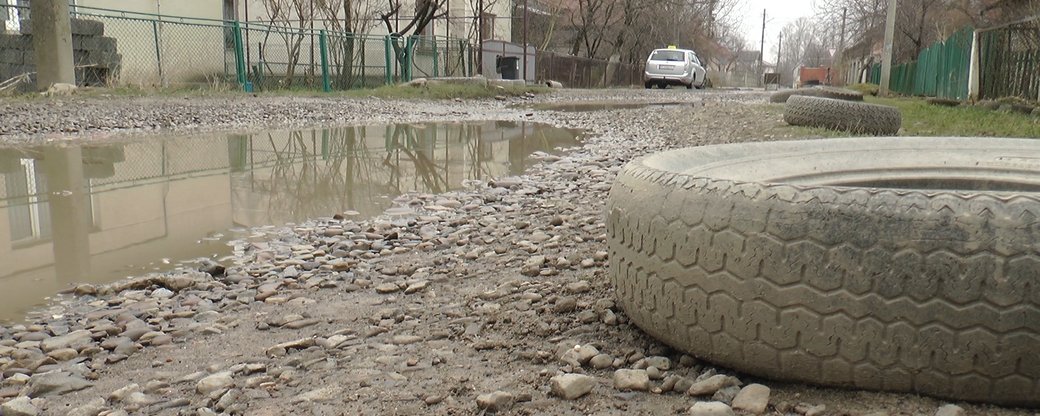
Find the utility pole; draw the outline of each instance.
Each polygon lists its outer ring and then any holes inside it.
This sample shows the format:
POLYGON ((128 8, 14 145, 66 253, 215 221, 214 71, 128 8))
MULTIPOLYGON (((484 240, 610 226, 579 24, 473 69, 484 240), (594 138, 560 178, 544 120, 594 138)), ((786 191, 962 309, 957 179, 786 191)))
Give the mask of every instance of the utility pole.
POLYGON ((528 76, 528 0, 524 0, 523 27, 523 78, 526 83, 528 76))
POLYGON ((37 89, 46 90, 56 83, 76 84, 75 78, 69 5, 66 0, 35 0, 30 3, 30 20, 37 75, 37 89))
POLYGON ((897 0, 889 0, 887 14, 885 30, 884 46, 882 58, 882 70, 879 91, 879 96, 887 96, 889 92, 890 75, 892 64, 894 33, 896 20, 897 0))
POLYGON ((758 79, 757 83, 763 83, 763 73, 764 64, 763 66, 764 56, 764 38, 766 23, 766 9, 763 9, 762 26, 760 46, 760 56, 758 68, 758 74, 756 76, 758 79))
MULTIPOLYGON (((837 56, 835 60, 839 69, 844 73, 844 51, 845 41, 846 27, 847 11, 847 7, 843 8, 840 39, 838 51, 837 52, 837 56)), ((843 83, 847 83, 847 80, 843 73, 842 79, 843 83)))
POLYGON ((782 80, 782 75, 780 63, 781 58, 782 44, 782 31, 778 35, 777 54, 777 58, 775 64, 775 72, 777 75, 777 80, 778 90, 782 80))
POLYGON ((478 75, 483 75, 483 43, 484 25, 483 0, 478 0, 478 11, 477 9, 478 26, 477 30, 478 34, 477 72, 478 75))

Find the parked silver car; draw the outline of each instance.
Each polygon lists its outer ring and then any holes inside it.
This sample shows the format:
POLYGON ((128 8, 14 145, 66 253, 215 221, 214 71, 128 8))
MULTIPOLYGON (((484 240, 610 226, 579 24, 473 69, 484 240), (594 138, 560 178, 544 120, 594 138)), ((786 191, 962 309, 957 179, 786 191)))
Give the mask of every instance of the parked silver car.
POLYGON ((649 89, 656 85, 660 88, 664 88, 668 85, 683 85, 689 89, 696 88, 704 88, 707 73, 694 51, 682 49, 669 48, 654 50, 647 59, 644 72, 644 86, 649 89))

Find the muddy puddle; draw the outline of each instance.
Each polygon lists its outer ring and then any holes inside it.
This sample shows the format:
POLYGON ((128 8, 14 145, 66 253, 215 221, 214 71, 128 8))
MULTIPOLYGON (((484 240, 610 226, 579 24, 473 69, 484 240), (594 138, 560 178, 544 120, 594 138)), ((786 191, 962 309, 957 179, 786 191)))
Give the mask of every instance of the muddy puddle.
POLYGON ((703 106, 703 102, 680 102, 676 101, 654 102, 626 102, 604 101, 589 101, 585 102, 560 102, 544 103, 523 107, 536 110, 551 111, 574 112, 583 112, 613 110, 637 109, 650 108, 670 108, 693 107, 703 106))
POLYGON ((250 227, 284 224, 346 212, 361 217, 380 215, 397 195, 411 191, 438 193, 461 187, 463 182, 519 174, 536 161, 529 156, 536 151, 551 153, 579 144, 579 132, 531 123, 493 121, 370 126, 172 138, 150 138, 142 141, 100 146, 58 145, 0 149, 0 320, 19 321, 27 310, 55 293, 79 283, 101 283, 173 267, 177 262, 204 257, 218 258, 230 254, 229 240, 248 237, 250 227))

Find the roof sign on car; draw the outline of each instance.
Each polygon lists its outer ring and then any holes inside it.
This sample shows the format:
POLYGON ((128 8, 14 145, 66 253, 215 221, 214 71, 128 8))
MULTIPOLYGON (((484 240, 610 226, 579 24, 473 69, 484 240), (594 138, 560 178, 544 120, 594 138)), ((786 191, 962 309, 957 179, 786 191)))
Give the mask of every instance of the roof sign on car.
POLYGON ((668 49, 677 49, 676 45, 668 45, 668 49))

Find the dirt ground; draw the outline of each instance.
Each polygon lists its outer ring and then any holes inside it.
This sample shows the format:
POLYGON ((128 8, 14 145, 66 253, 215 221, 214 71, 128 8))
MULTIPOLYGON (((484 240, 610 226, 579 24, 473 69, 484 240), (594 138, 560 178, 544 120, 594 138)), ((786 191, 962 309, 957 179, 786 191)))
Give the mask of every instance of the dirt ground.
MULTIPOLYGON (((41 397, 30 402, 45 415, 162 414, 465 415, 491 413, 477 404, 479 396, 499 391, 497 414, 534 415, 640 415, 685 414, 696 401, 732 401, 733 388, 700 397, 661 388, 670 375, 690 381, 717 373, 736 376, 743 384, 762 383, 771 389, 767 414, 852 415, 932 415, 948 401, 912 395, 821 388, 759 379, 712 366, 656 342, 626 320, 606 276, 609 262, 602 208, 616 171, 631 158, 669 148, 758 140, 801 139, 806 132, 785 125, 762 93, 735 91, 667 90, 562 91, 529 99, 421 103, 311 98, 255 97, 187 100, 176 98, 61 100, 1 104, 0 140, 13 144, 47 140, 102 141, 131 140, 146 130, 182 133, 228 129, 447 120, 526 120, 586 130, 584 145, 559 156, 537 155, 543 162, 520 177, 468 184, 466 189, 439 195, 404 195, 383 217, 361 220, 339 212, 295 226, 263 228, 261 237, 241 242, 223 274, 211 264, 105 286, 76 288, 84 296, 62 298, 28 324, 0 327, 0 402, 31 392, 41 397), (617 368, 640 368, 663 361, 669 365, 647 391, 618 390, 612 381, 617 368), (550 378, 563 373, 582 373, 596 378, 590 393, 572 401, 552 395, 550 378), (576 346, 591 346, 606 358, 572 360, 576 346), (610 108, 612 104, 659 103, 637 108, 610 108), (68 377, 56 383, 45 380, 48 372, 68 377), (68 340, 76 330, 87 330, 86 339, 68 340)), ((1032 411, 955 402, 968 414, 1033 415, 1032 411)))

